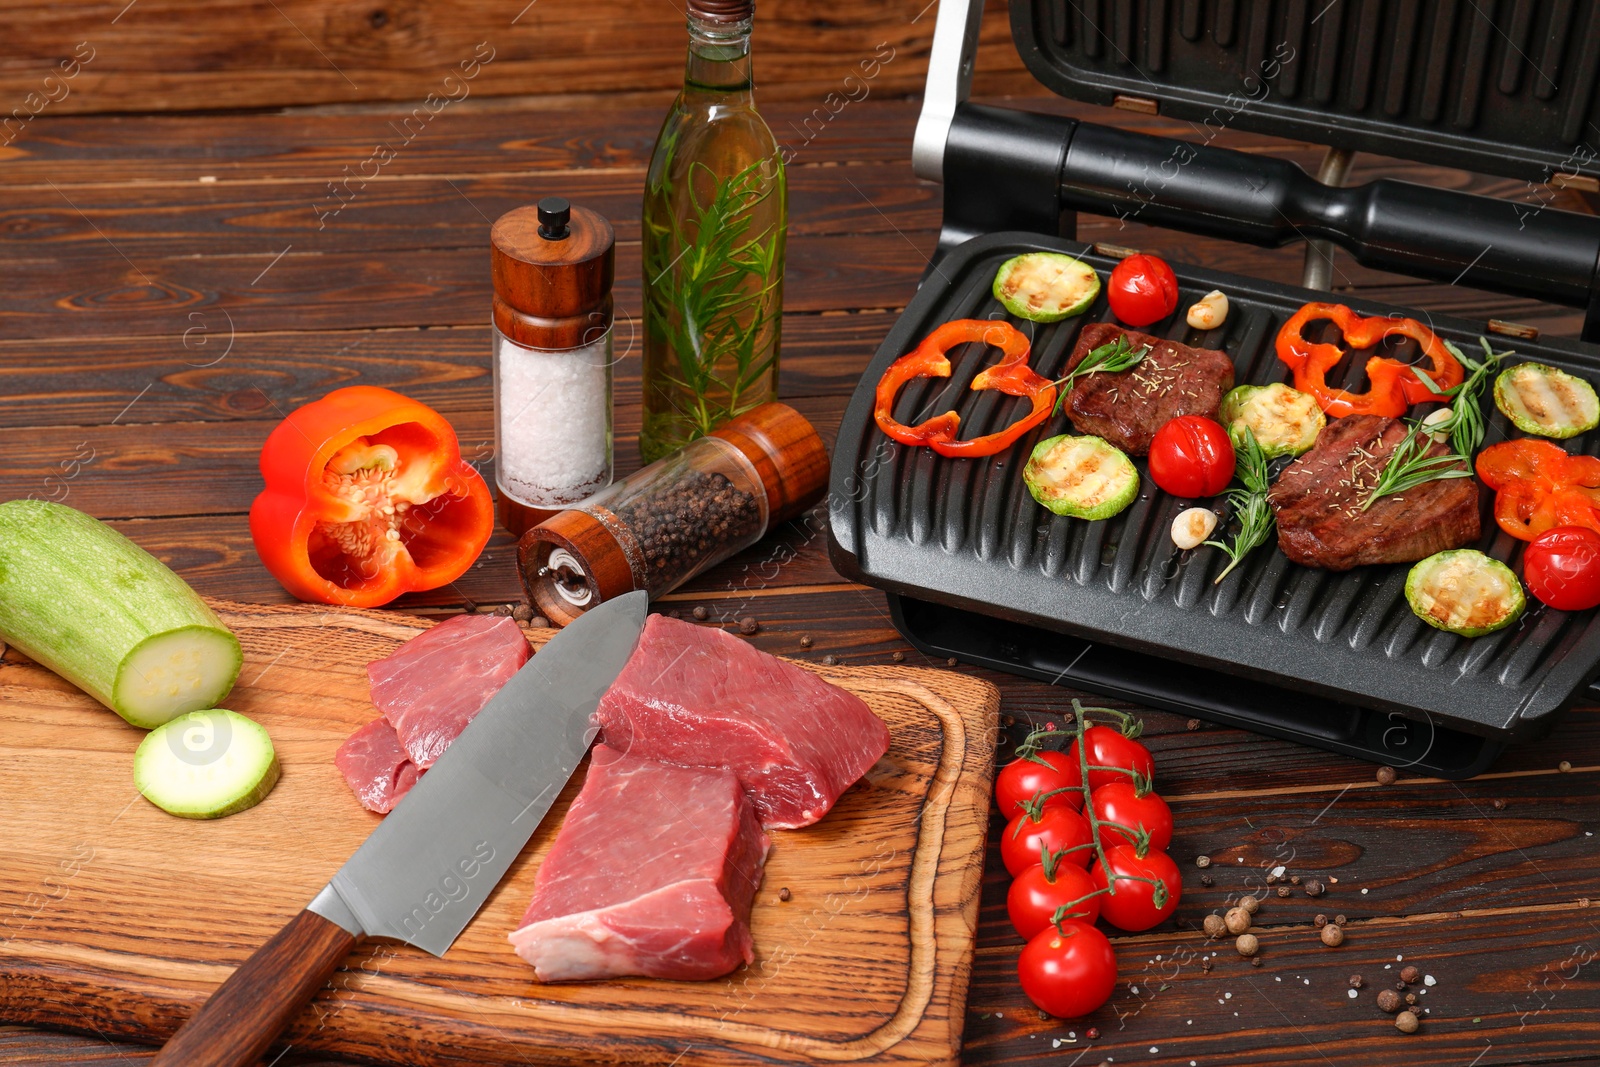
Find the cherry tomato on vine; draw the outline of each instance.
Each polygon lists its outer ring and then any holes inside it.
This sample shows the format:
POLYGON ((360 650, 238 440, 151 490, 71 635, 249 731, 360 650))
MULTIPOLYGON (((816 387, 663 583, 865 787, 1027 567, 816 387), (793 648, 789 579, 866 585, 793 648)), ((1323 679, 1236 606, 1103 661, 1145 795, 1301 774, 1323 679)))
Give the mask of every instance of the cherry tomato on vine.
POLYGON ((1235 452, 1227 431, 1219 422, 1197 415, 1182 415, 1169 420, 1154 434, 1148 455, 1150 476, 1160 488, 1173 495, 1186 498, 1213 497, 1227 488, 1235 471, 1235 452))
POLYGON ((1529 591, 1542 602, 1556 610, 1567 611, 1585 610, 1600 605, 1600 535, 1586 527, 1564 526, 1553 528, 1535 538, 1526 548, 1523 559, 1523 577, 1529 591))
POLYGON ((1042 750, 1027 756, 1020 756, 1002 768, 996 777, 995 791, 1000 813, 1008 820, 1022 812, 1024 803, 1033 799, 1036 795, 1051 794, 1044 802, 1052 806, 1069 806, 1080 811, 1084 803, 1081 772, 1076 757, 1060 751, 1042 750))
POLYGON ((1116 958, 1109 939, 1093 926, 1078 921, 1064 921, 1059 929, 1048 928, 1035 935, 1021 951, 1018 962, 1018 974, 1023 990, 1039 1009, 1057 1017, 1072 1018, 1087 1015, 1102 1006, 1109 998, 1115 986, 1117 975, 1116 958))
POLYGON ((1165 852, 1152 851, 1140 858, 1130 844, 1105 848, 1105 865, 1097 861, 1089 873, 1097 887, 1104 888, 1114 883, 1115 892, 1101 897, 1101 917, 1118 928, 1131 932, 1139 932, 1156 926, 1175 911, 1181 894, 1181 878, 1176 865, 1165 852))
MULTIPOLYGON (((1164 851, 1171 843, 1173 824, 1171 809, 1158 794, 1151 792, 1139 796, 1131 779, 1107 783, 1092 792, 1090 804, 1097 819, 1137 830, 1141 828, 1149 834, 1147 849, 1164 851)), ((1106 847, 1136 844, 1135 836, 1117 827, 1103 826, 1101 830, 1101 844, 1106 847)))
POLYGON ((1128 325, 1138 327, 1148 325, 1166 317, 1175 311, 1179 302, 1179 286, 1172 268, 1158 256, 1137 254, 1123 259, 1111 272, 1106 289, 1109 305, 1115 316, 1128 325))
POLYGON ((1007 892, 1007 912, 1015 930, 1023 939, 1030 939, 1050 925, 1057 909, 1073 902, 1069 917, 1091 924, 1097 919, 1102 896, 1093 895, 1097 888, 1084 868, 1071 863, 1056 863, 1050 871, 1038 862, 1018 874, 1007 892))
MULTIPOLYGON (((1153 759, 1145 746, 1127 737, 1113 726, 1094 725, 1084 731, 1088 764, 1092 767, 1122 768, 1136 772, 1147 782, 1153 780, 1154 772, 1153 759)), ((1131 781, 1133 776, 1116 770, 1098 770, 1090 769, 1088 776, 1091 791, 1112 781, 1131 781)), ((1078 761, 1077 744, 1075 740, 1069 750, 1069 756, 1074 761, 1078 761)))
POLYGON ((1041 863, 1042 848, 1057 853, 1074 848, 1062 860, 1085 868, 1094 857, 1094 849, 1085 847, 1093 844, 1092 833, 1087 819, 1072 808, 1063 806, 1047 806, 1038 812, 1037 819, 1025 812, 1012 819, 1002 834, 1000 851, 1003 863, 1013 878, 1030 866, 1041 863))

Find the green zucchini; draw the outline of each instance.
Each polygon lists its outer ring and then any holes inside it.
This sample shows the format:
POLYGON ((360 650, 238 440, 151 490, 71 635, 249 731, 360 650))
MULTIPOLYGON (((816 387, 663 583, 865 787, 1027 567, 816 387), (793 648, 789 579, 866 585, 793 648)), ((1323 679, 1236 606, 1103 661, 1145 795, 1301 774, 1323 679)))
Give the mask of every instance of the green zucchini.
POLYGON ((1496 406, 1523 432, 1564 440, 1600 425, 1600 401, 1588 382, 1553 367, 1530 362, 1516 365, 1500 373, 1495 382, 1494 391, 1496 406))
POLYGON ((1315 397, 1280 383, 1263 386, 1237 386, 1224 396, 1218 411, 1218 421, 1228 428, 1231 436, 1237 434, 1241 426, 1247 426, 1253 433, 1267 459, 1299 455, 1309 450, 1326 424, 1326 418, 1315 397))
POLYGON ((134 754, 134 783, 141 794, 162 810, 185 818, 219 818, 252 807, 265 798, 279 779, 280 768, 270 737, 259 724, 226 708, 190 711, 149 732, 134 754))
POLYGON ((1508 627, 1520 617, 1526 606, 1525 594, 1517 577, 1505 564, 1473 549, 1459 549, 1439 552, 1416 563, 1409 572, 1404 593, 1413 612, 1430 626, 1466 637, 1478 637, 1508 627))
POLYGON ((1100 292, 1100 280, 1093 267, 1073 257, 1056 253, 1036 252, 1016 256, 1003 263, 996 274, 992 288, 993 294, 1010 313, 1035 322, 1050 323, 1081 314, 1088 309, 1100 292))
POLYGON ((1062 435, 1041 441, 1033 450, 1024 468, 1024 481, 1035 501, 1058 515, 1093 520, 1109 518, 1127 507, 1138 494, 1139 474, 1128 456, 1099 437, 1062 435))
POLYGON ((122 535, 88 515, 64 505, 25 499, 0 504, 0 637, 95 698, 137 727, 154 728, 185 712, 214 707, 231 689, 243 662, 239 642, 194 591, 162 563, 122 535))

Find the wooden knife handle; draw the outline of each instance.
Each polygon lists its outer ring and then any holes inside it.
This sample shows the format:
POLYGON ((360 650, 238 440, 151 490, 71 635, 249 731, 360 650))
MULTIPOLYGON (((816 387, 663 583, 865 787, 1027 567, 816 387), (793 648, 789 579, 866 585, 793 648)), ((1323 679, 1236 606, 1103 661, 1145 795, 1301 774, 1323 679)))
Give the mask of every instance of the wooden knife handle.
POLYGON ((151 1067, 253 1067, 295 1014, 309 1002, 355 945, 358 938, 330 920, 305 909, 243 963, 182 1026, 151 1062, 151 1067))

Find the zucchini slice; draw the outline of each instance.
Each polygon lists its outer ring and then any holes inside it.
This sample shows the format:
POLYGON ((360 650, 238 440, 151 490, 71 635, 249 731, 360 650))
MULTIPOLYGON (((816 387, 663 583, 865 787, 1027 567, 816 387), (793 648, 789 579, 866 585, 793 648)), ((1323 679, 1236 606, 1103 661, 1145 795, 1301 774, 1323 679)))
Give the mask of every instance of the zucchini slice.
POLYGON ((1030 493, 1038 503, 1058 515, 1093 520, 1110 518, 1126 508, 1136 497, 1139 485, 1138 471, 1127 455, 1101 438, 1090 436, 1061 435, 1041 441, 1033 450, 1024 468, 1023 476, 1030 493))
POLYGON ((1503 563, 1473 549, 1459 549, 1439 552, 1413 565, 1405 585, 1405 594, 1412 611, 1430 626, 1466 637, 1478 637, 1497 631, 1515 622, 1525 610, 1526 598, 1517 576, 1503 563))
POLYGON ((1600 403, 1593 388, 1586 381, 1553 367, 1531 362, 1516 365, 1500 373, 1495 382, 1494 393, 1496 406, 1523 432, 1564 440, 1600 425, 1600 403))
POLYGON ((181 817, 201 819, 222 817, 250 808, 265 798, 279 779, 279 764, 270 737, 260 725, 226 708, 191 711, 151 731, 140 744, 134 756, 134 780, 137 790, 160 809, 181 817))
POLYGON ((1235 436, 1241 426, 1250 428, 1267 459, 1283 456, 1297 456, 1309 450, 1326 424, 1326 417, 1315 397, 1280 383, 1264 386, 1237 386, 1224 396, 1218 411, 1218 420, 1235 436))
POLYGON ((1010 313, 1035 322, 1050 323, 1081 314, 1088 309, 1100 292, 1101 282, 1094 269, 1078 259, 1059 253, 1034 252, 1013 257, 1001 265, 995 277, 992 288, 993 294, 1010 313))

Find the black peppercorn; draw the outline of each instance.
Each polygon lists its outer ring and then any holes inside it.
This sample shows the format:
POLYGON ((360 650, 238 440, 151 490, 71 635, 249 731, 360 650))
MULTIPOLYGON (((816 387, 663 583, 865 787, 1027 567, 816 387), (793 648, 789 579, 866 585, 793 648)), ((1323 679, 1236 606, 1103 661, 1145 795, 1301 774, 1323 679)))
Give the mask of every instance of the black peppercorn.
POLYGON ((704 605, 698 605, 692 611, 693 617, 698 621, 706 621, 709 617, 709 611, 704 605))

